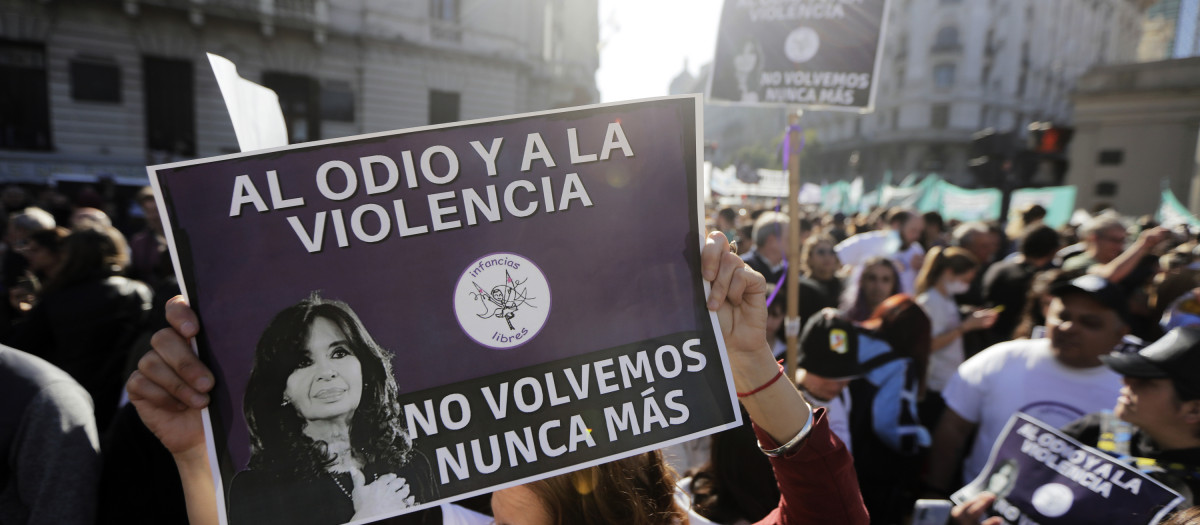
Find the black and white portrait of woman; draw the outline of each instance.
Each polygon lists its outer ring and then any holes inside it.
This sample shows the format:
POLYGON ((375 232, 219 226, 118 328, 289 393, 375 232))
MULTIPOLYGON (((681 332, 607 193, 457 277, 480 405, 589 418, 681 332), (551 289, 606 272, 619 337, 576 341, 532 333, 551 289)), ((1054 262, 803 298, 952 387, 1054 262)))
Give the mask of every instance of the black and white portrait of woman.
POLYGON ((994 493, 999 497, 1007 497, 1012 491, 1016 484, 1019 470, 1017 463, 1015 459, 1009 459, 1000 464, 990 475, 984 490, 994 493))
POLYGON ((394 514, 405 508, 437 499, 428 459, 414 449, 404 428, 396 381, 392 373, 391 354, 373 340, 354 311, 342 301, 323 299, 317 293, 279 312, 264 330, 258 342, 244 400, 244 411, 252 444, 248 468, 236 474, 230 486, 229 515, 233 523, 297 523, 330 524, 394 514))

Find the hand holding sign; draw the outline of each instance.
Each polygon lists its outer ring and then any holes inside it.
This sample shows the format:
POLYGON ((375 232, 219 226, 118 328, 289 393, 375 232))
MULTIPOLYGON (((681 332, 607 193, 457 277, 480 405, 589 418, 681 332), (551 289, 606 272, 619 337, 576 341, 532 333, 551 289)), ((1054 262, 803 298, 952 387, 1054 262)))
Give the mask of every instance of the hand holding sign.
POLYGON ((984 520, 985 512, 989 509, 996 499, 996 495, 988 492, 983 492, 967 501, 954 507, 951 512, 951 517, 954 523, 958 525, 1003 525, 1002 518, 995 516, 988 518, 984 520))
POLYGON ((160 330, 151 340, 153 349, 142 357, 127 384, 130 400, 147 426, 173 454, 191 454, 206 457, 204 436, 200 410, 208 405, 209 400, 206 394, 213 386, 212 374, 199 360, 193 352, 189 341, 198 331, 195 314, 179 296, 167 302, 167 318, 174 328, 160 330))
POLYGON ((712 289, 708 302, 708 308, 717 312, 721 330, 730 354, 757 351, 765 345, 766 298, 767 288, 763 277, 748 268, 738 256, 730 251, 728 241, 722 232, 714 232, 709 235, 702 253, 702 269, 705 280, 712 282, 712 289))
POLYGON ((126 384, 129 397, 145 425, 173 455, 180 474, 188 509, 189 523, 218 523, 215 490, 209 467, 201 410, 209 405, 207 394, 214 385, 213 375, 192 350, 190 340, 198 333, 199 327, 196 315, 183 298, 177 295, 166 303, 166 318, 171 326, 156 333, 151 340, 153 348, 142 359, 126 384))
POLYGON ((783 372, 775 365, 773 354, 765 336, 767 286, 762 275, 752 270, 735 254, 730 251, 727 239, 722 232, 713 232, 708 237, 702 252, 702 273, 705 280, 711 283, 708 308, 717 312, 722 335, 727 349, 736 390, 740 392, 753 392, 753 396, 738 395, 753 420, 779 443, 787 443, 801 431, 812 416, 811 408, 790 382, 774 380, 775 374, 783 372))

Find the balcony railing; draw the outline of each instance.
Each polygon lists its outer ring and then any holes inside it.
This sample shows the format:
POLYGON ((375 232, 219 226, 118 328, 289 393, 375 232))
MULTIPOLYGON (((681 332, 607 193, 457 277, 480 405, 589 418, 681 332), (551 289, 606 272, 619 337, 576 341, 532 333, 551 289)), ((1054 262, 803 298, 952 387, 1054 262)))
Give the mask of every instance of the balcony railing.
POLYGON ((125 0, 126 12, 137 13, 139 4, 184 10, 188 11, 194 23, 201 24, 207 14, 230 18, 252 20, 260 22, 264 25, 264 32, 272 33, 274 24, 278 23, 294 27, 315 28, 322 33, 328 17, 327 0, 125 0))

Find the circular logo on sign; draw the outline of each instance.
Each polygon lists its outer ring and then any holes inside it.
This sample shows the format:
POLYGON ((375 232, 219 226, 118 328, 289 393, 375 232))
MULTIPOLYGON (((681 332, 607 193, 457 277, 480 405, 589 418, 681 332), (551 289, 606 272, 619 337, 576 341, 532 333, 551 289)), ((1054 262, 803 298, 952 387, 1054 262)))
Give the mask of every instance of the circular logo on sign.
POLYGON ((817 32, 810 28, 806 27, 799 27, 788 34, 784 44, 786 56, 792 61, 796 63, 803 63, 812 59, 818 52, 820 45, 820 38, 817 32))
POLYGON ((458 322, 465 333, 481 345, 496 349, 507 349, 519 346, 534 338, 545 324, 550 311, 551 295, 546 277, 532 261, 520 255, 512 253, 496 253, 484 256, 472 262, 463 272, 455 288, 453 302, 458 322))
POLYGON ((1074 499, 1074 495, 1070 488, 1058 483, 1049 483, 1035 490, 1031 498, 1031 503, 1038 512, 1047 517, 1052 518, 1064 515, 1072 506, 1074 499))

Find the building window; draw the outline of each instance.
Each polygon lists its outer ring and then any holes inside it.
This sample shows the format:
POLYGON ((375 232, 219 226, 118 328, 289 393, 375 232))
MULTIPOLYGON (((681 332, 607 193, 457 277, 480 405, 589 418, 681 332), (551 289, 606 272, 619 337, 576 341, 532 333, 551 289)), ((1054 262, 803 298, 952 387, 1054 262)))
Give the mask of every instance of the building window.
POLYGON ((51 150, 51 142, 48 86, 44 45, 40 44, 0 40, 0 149, 37 150, 51 150))
POLYGON ((263 76, 263 85, 275 91, 278 97, 288 131, 288 141, 292 144, 316 140, 320 139, 320 89, 316 80, 308 76, 276 72, 266 72, 263 76))
POLYGON ((147 147, 156 160, 166 160, 196 156, 196 136, 193 70, 192 61, 150 57, 143 57, 143 75, 145 99, 147 147))
POLYGON ((431 33, 434 39, 461 40, 460 13, 460 0, 430 0, 431 33))
POLYGON ((320 93, 320 111, 322 120, 341 122, 355 122, 354 93, 349 83, 342 81, 328 81, 321 86, 320 93))
POLYGON ((953 26, 948 26, 940 29, 936 36, 933 51, 956 51, 960 48, 959 37, 959 32, 957 28, 953 26))
POLYGON ((891 118, 890 118, 892 129, 894 130, 899 128, 899 124, 900 116, 899 108, 893 108, 891 111, 891 118))
POLYGON ((953 87, 955 83, 956 67, 954 64, 941 64, 934 67, 933 74, 934 80, 934 84, 937 89, 948 89, 953 87))
POLYGON ((931 126, 935 129, 946 129, 949 124, 949 106, 945 104, 936 104, 932 106, 931 115, 931 126))
POLYGON ((121 82, 120 69, 114 61, 81 58, 72 60, 69 67, 72 99, 77 101, 121 103, 121 82))
POLYGON ((1107 150, 1100 150, 1098 157, 1098 164, 1106 166, 1118 166, 1123 164, 1123 150, 1113 149, 1109 149, 1107 150))
POLYGON ((1095 190, 1096 196, 1105 197, 1113 197, 1117 195, 1118 184, 1110 181, 1096 183, 1095 190))
POLYGON ((429 124, 437 124, 453 122, 460 120, 460 94, 456 92, 452 92, 436 90, 431 90, 429 97, 429 124))

